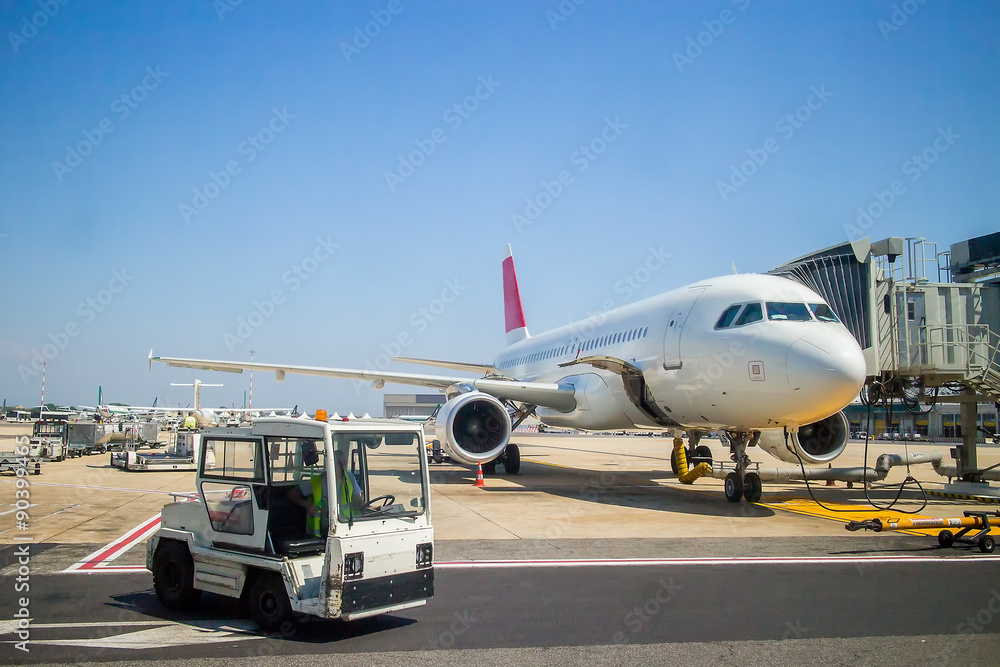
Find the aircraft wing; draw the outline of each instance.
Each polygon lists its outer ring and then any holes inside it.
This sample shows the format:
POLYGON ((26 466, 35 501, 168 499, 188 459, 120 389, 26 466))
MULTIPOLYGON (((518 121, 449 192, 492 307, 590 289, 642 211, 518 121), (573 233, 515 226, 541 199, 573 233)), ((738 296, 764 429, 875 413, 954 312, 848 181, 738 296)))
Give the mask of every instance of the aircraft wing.
POLYGON ((459 362, 444 361, 402 357, 394 357, 394 360, 413 364, 445 368, 476 373, 489 374, 495 371, 495 367, 488 364, 482 364, 459 362))
POLYGON ((443 389, 455 384, 468 384, 483 392, 498 398, 527 403, 566 412, 576 408, 575 388, 568 384, 524 382, 486 378, 475 378, 364 370, 344 369, 310 366, 267 364, 255 362, 238 362, 153 356, 150 351, 149 362, 157 361, 170 366, 237 373, 247 370, 274 372, 278 381, 283 381, 286 373, 338 378, 373 382, 378 389, 385 383, 401 384, 443 389))

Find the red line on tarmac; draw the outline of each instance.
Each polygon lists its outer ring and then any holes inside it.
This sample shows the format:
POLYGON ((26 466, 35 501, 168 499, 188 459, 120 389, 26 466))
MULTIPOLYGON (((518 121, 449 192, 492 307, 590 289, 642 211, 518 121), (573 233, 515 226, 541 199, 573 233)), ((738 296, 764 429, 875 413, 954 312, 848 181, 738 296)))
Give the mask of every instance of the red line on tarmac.
POLYGON ((156 514, 117 539, 68 568, 65 572, 104 570, 111 568, 121 568, 127 566, 111 566, 108 564, 133 547, 137 543, 147 538, 149 534, 156 530, 160 523, 160 514, 156 514))

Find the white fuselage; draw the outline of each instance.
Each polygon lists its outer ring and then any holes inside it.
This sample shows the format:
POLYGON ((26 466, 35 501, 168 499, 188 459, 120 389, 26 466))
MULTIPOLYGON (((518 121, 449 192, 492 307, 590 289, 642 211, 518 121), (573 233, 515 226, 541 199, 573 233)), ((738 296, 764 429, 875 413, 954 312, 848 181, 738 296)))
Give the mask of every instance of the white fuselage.
POLYGON ((503 351, 495 360, 496 373, 523 381, 551 382, 576 387, 577 408, 567 413, 538 407, 537 414, 545 424, 593 430, 628 428, 675 427, 745 431, 807 425, 836 413, 856 397, 865 380, 866 366, 860 346, 841 322, 818 319, 810 310, 803 322, 768 311, 767 302, 799 305, 826 304, 818 294, 795 281, 771 275, 743 274, 711 279, 669 292, 517 342, 503 351), (737 326, 717 327, 721 315, 734 304, 760 304, 762 319, 737 326), (563 364, 584 359, 619 369, 622 361, 640 373, 644 386, 633 376, 631 396, 620 373, 595 367, 590 363, 563 364))

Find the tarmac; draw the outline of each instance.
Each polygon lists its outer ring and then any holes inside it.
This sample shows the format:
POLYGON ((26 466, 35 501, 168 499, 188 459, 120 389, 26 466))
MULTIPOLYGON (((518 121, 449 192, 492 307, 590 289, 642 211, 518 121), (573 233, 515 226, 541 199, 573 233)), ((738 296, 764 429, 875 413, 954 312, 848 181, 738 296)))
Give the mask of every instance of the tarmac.
MULTIPOLYGON (((519 475, 506 475, 501 464, 482 489, 473 486, 476 470, 449 463, 431 464, 431 507, 439 559, 449 555, 457 559, 569 557, 592 558, 619 557, 725 556, 759 552, 763 543, 773 555, 803 555, 936 546, 936 542, 911 531, 908 537, 897 534, 847 533, 843 524, 852 520, 902 515, 904 511, 918 511, 920 516, 956 517, 966 509, 996 511, 996 506, 927 496, 913 483, 907 484, 893 510, 875 510, 867 501, 861 484, 850 490, 844 484, 766 483, 760 503, 728 503, 720 480, 703 478, 690 485, 680 484, 669 468, 671 438, 518 433, 511 439, 521 447, 522 466, 519 475)), ((0 475, 0 548, 29 534, 37 555, 32 564, 43 572, 59 571, 157 515, 163 505, 173 501, 170 492, 194 492, 194 472, 127 472, 111 467, 109 453, 44 463, 41 476, 30 475, 29 530, 18 529, 14 501, 14 474, 0 475)), ((868 465, 884 452, 942 451, 947 461, 949 443, 870 442, 868 465)), ((884 481, 873 485, 867 495, 873 502, 887 505, 897 494, 907 470, 895 467, 884 481)), ((927 464, 910 469, 924 489, 940 488, 945 481, 927 464)), ((864 443, 852 442, 836 463, 844 468, 864 464, 864 443)), ((29 432, 26 425, 4 424, 0 428, 0 451, 12 448, 14 436, 29 432)), ((1000 447, 980 445, 979 460, 983 467, 1000 462, 1000 447)), ((715 460, 728 460, 728 449, 717 440, 701 440, 711 448, 715 460)), ((750 457, 766 466, 788 466, 752 448, 750 457)), ((142 565, 142 548, 133 548, 120 562, 142 565)))

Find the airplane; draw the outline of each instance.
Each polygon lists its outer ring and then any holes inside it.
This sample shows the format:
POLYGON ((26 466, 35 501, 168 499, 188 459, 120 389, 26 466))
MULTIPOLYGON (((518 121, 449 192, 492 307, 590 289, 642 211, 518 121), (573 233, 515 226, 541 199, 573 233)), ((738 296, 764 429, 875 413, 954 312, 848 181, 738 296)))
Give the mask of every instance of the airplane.
MULTIPOLYGON (((194 387, 193 407, 185 408, 158 407, 156 398, 151 406, 132 406, 110 405, 104 404, 102 398, 102 388, 99 386, 99 399, 97 407, 81 406, 86 409, 95 412, 105 419, 114 417, 123 418, 134 417, 142 415, 165 414, 177 413, 181 415, 192 413, 200 427, 223 423, 233 414, 249 414, 251 410, 244 408, 226 408, 214 409, 201 407, 200 391, 201 387, 220 387, 225 385, 219 384, 208 384, 196 379, 193 383, 171 383, 171 386, 181 386, 194 387)), ((297 406, 293 409, 261 409, 288 413, 297 410, 297 406)))
POLYGON ((859 344, 820 295, 796 281, 773 275, 743 274, 706 279, 532 337, 526 325, 511 249, 508 244, 502 265, 506 345, 490 364, 404 358, 408 362, 475 373, 474 377, 165 357, 149 355, 148 359, 177 367, 240 373, 246 369, 274 372, 280 382, 289 373, 371 381, 375 390, 392 383, 444 389, 447 399, 436 417, 436 433, 453 460, 471 466, 504 457, 513 428, 532 413, 546 426, 598 431, 627 429, 687 431, 691 448, 699 458, 708 447, 696 448, 699 439, 713 430, 727 433, 735 470, 724 479, 727 500, 756 502, 761 496, 761 477, 750 470, 747 449, 754 446, 783 461, 798 464, 826 464, 844 452, 850 430, 843 409, 855 398, 866 380, 866 364, 859 344))

